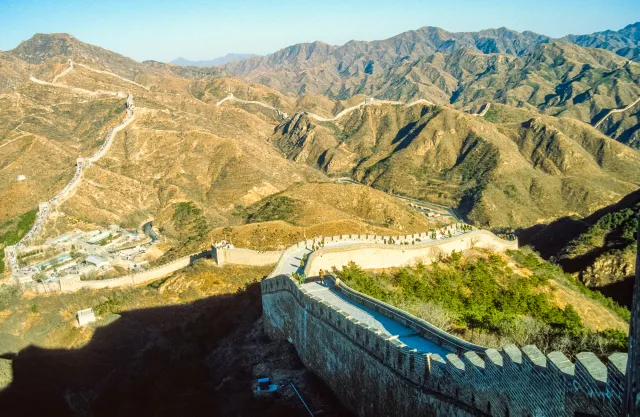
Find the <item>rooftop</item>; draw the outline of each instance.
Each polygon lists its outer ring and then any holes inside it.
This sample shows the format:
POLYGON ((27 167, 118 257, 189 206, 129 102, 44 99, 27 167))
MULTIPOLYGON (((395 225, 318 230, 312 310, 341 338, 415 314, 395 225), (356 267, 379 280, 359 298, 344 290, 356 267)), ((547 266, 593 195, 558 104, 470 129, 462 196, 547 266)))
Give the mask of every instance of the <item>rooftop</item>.
POLYGON ((84 260, 88 263, 98 266, 104 265, 108 263, 106 260, 97 256, 91 255, 90 255, 84 260))

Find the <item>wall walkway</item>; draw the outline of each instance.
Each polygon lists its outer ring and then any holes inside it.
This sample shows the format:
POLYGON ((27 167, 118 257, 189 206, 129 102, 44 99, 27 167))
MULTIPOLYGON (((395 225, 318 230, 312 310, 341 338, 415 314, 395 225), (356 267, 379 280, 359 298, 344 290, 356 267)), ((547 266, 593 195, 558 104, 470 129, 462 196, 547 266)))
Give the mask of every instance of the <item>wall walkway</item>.
MULTIPOLYGON (((264 318, 267 331, 273 337, 288 339, 294 344, 303 363, 323 378, 340 399, 358 415, 428 416, 456 416, 479 415, 506 416, 572 416, 579 412, 595 416, 620 416, 627 356, 624 352, 611 355, 606 366, 592 353, 579 353, 574 364, 559 351, 545 355, 531 344, 520 349, 510 344, 501 350, 489 349, 479 352, 469 350, 459 354, 451 353, 426 352, 415 348, 346 312, 286 276, 279 276, 262 281, 264 318)), ((341 291, 356 296, 356 292, 341 284, 341 291)), ((370 298, 372 304, 381 303, 370 298)))
POLYGON ((433 416, 489 415, 498 416, 564 416, 571 415, 620 416, 624 391, 627 353, 615 353, 605 365, 591 352, 579 353, 574 363, 560 352, 543 353, 533 345, 521 347, 507 345, 498 350, 471 344, 401 310, 356 291, 328 276, 323 284, 314 279, 301 285, 289 276, 294 272, 303 272, 297 263, 307 254, 306 273, 311 277, 321 268, 326 270, 343 265, 352 260, 371 268, 383 268, 430 261, 436 256, 472 246, 487 247, 500 251, 517 247, 517 242, 507 242, 486 231, 456 232, 454 225, 436 240, 430 240, 429 233, 396 237, 390 245, 390 236, 348 235, 310 239, 292 246, 284 252, 273 271, 262 283, 265 328, 271 336, 291 340, 305 365, 321 376, 341 400, 358 415, 433 416))
POLYGON ((310 255, 305 268, 305 275, 310 276, 318 275, 320 269, 330 272, 333 267, 340 268, 350 262, 354 262, 359 265, 364 265, 369 269, 380 269, 413 265, 420 263, 428 264, 442 256, 450 254, 454 250, 459 252, 474 247, 488 248, 500 252, 509 249, 517 249, 517 242, 511 242, 498 238, 492 233, 482 230, 475 230, 469 233, 455 234, 451 238, 439 240, 429 240, 411 241, 411 245, 393 245, 377 243, 357 243, 349 246, 321 248, 310 255))

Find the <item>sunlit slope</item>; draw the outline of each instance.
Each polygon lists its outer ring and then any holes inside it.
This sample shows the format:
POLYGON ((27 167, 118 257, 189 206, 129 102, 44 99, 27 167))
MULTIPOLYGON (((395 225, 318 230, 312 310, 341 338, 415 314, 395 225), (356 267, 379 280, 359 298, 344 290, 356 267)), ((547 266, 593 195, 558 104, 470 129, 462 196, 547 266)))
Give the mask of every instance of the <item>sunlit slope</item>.
POLYGON ((635 190, 640 179, 640 161, 637 152, 609 138, 586 124, 569 119, 558 118, 497 106, 498 112, 511 114, 493 122, 442 106, 417 106, 411 107, 386 105, 366 107, 335 123, 316 122, 302 115, 280 125, 273 138, 274 143, 293 160, 315 166, 333 175, 349 175, 378 188, 456 206, 473 221, 483 225, 517 227, 576 212, 586 214, 635 190))
MULTIPOLYGON (((75 93, 67 89, 37 84, 29 81, 26 66, 21 66, 16 71, 13 85, 0 95, 0 202, 0 220, 25 212, 37 206, 39 201, 44 201, 50 198, 66 185, 73 175, 77 158, 89 155, 99 148, 109 128, 120 122, 124 111, 124 97, 105 95, 89 96, 75 93), (22 174, 27 179, 17 181, 22 174)), ((6 63, 0 56, 4 69, 6 63)))

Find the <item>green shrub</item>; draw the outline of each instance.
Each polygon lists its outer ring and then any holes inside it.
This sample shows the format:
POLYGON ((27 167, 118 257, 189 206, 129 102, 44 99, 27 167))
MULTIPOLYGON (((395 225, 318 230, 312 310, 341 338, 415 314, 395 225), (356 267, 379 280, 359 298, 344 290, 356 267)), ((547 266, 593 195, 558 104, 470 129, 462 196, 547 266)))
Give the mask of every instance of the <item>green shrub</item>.
POLYGON ((154 262, 154 264, 160 264, 165 263, 195 252, 201 249, 207 240, 208 233, 210 230, 210 224, 202 213, 202 210, 195 206, 191 201, 172 204, 174 211, 172 218, 174 232, 171 234, 178 242, 161 257, 154 262))
POLYGON ((423 311, 419 316, 429 321, 427 312, 434 313, 434 322, 447 323, 442 317, 452 317, 458 332, 462 335, 467 331, 499 335, 499 340, 523 343, 533 343, 544 349, 565 348, 567 353, 588 350, 608 352, 615 350, 624 350, 624 338, 615 330, 596 333, 585 328, 578 314, 571 305, 561 308, 554 304, 543 289, 558 270, 557 266, 549 264, 529 254, 518 251, 510 254, 520 262, 530 265, 535 274, 527 278, 513 272, 504 259, 495 254, 490 254, 486 259, 464 260, 461 253, 456 252, 427 267, 421 264, 400 269, 391 274, 383 273, 376 274, 367 272, 352 262, 334 273, 350 287, 380 300, 400 307, 410 312, 423 311), (446 314, 435 308, 420 308, 421 305, 438 306, 446 310, 446 314))
POLYGON ((249 213, 246 218, 246 223, 255 223, 279 220, 294 222, 297 217, 297 212, 300 204, 295 200, 286 196, 274 196, 272 197, 268 197, 254 205, 248 209, 249 213))
MULTIPOLYGON (((35 221, 37 213, 37 209, 34 209, 17 217, 6 221, 0 226, 0 230, 9 229, 0 235, 0 249, 16 244, 31 228, 35 221)), ((4 271, 5 267, 4 260, 4 256, 0 256, 0 274, 4 271)))
POLYGON ((618 304, 598 291, 591 290, 578 280, 569 274, 564 273, 560 266, 545 261, 534 252, 527 248, 520 250, 512 250, 507 252, 519 266, 527 268, 534 272, 533 279, 553 279, 578 291, 589 298, 601 304, 609 309, 625 321, 630 322, 630 313, 628 309, 618 304))

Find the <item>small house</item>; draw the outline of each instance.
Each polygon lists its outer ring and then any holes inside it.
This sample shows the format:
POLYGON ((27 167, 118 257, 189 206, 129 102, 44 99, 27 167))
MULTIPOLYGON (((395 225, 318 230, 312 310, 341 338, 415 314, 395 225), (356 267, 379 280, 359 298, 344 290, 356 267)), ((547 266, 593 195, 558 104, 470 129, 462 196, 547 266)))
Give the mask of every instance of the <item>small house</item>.
POLYGON ((100 233, 97 235, 88 239, 87 238, 87 243, 92 244, 96 244, 109 237, 111 232, 105 231, 101 233, 100 233))
POLYGON ((104 259, 94 255, 90 255, 85 259, 85 263, 86 262, 93 265, 98 268, 100 268, 108 265, 109 263, 108 261, 104 259))
POLYGON ((77 317, 78 323, 81 327, 85 325, 96 321, 95 315, 92 309, 88 307, 88 309, 81 310, 77 312, 77 317))

